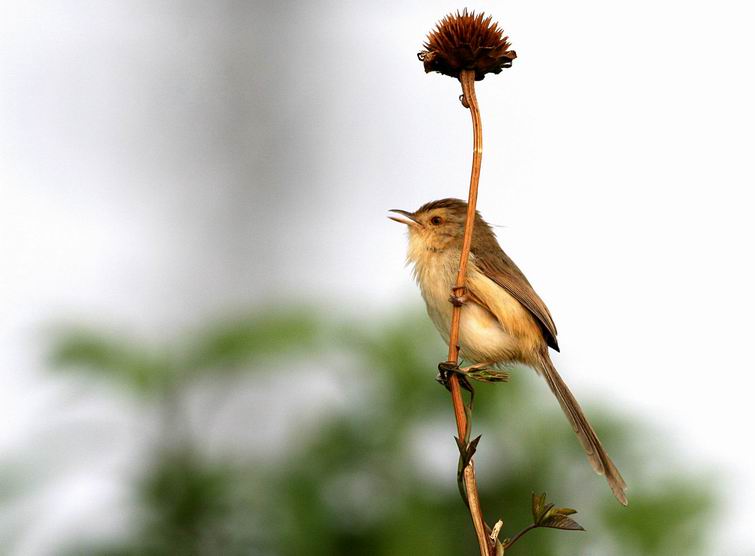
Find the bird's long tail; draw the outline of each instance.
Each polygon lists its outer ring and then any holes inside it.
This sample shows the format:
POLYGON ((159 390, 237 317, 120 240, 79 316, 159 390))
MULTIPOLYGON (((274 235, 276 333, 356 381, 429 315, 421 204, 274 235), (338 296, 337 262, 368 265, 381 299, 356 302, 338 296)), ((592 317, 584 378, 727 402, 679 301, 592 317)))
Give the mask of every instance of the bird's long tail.
POLYGON ((613 493, 620 503, 626 506, 628 501, 625 493, 627 486, 619 471, 606 452, 592 427, 585 416, 580 406, 553 365, 547 352, 540 354, 539 361, 539 368, 570 422, 582 445, 592 466, 599 475, 604 475, 613 493))

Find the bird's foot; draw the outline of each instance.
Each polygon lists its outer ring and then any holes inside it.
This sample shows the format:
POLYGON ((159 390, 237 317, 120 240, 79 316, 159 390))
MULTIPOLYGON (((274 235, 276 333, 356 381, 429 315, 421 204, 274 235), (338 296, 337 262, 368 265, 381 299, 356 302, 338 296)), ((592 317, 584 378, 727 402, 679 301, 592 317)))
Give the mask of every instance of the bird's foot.
POLYGON ((468 301, 467 291, 465 287, 460 288, 453 288, 451 294, 448 299, 451 304, 456 307, 460 307, 468 301))
POLYGON ((451 374, 460 372, 460 368, 458 364, 451 361, 446 361, 438 364, 438 374, 435 379, 439 384, 443 385, 446 389, 450 389, 448 382, 450 378, 451 374))
POLYGON ((451 361, 446 361, 438 364, 439 373, 436 377, 436 381, 450 391, 449 381, 452 374, 456 374, 458 377, 460 386, 464 389, 470 392, 473 392, 472 387, 468 380, 466 375, 467 371, 470 367, 460 367, 458 364, 451 361))

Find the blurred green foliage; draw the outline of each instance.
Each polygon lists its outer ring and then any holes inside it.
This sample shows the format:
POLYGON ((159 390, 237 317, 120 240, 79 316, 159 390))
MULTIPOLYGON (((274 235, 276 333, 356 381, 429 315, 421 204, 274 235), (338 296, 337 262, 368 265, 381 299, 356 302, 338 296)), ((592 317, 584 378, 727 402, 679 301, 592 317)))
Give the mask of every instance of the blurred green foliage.
MULTIPOLYGON (((175 345, 157 349, 92 330, 72 329, 60 334, 53 350, 54 367, 104 377, 154 406, 164 432, 134 488, 139 506, 130 536, 100 547, 78 546, 71 553, 114 555, 386 555, 476 555, 478 551, 469 518, 456 489, 455 429, 447 393, 432 380, 445 349, 425 318, 384 320, 376 323, 342 322, 321 313, 277 309, 221 322, 189 335, 175 345), (301 415, 294 430, 285 431, 280 451, 261 444, 251 446, 249 458, 209 456, 205 439, 182 429, 192 392, 209 381, 229 390, 254 389, 271 374, 292 367, 273 394, 275 403, 296 417, 300 409, 294 392, 307 388, 315 371, 335 382, 345 401, 332 408, 325 403, 315 415, 301 415)), ((528 369, 515 369, 510 384, 477 386, 473 427, 482 437, 477 456, 482 505, 490 524, 500 517, 506 522, 500 538, 510 537, 531 522, 530 499, 533 491, 546 491, 557 505, 579 508, 578 521, 588 532, 532 531, 507 553, 539 556, 706 554, 715 494, 705 477, 685 475, 668 453, 653 452, 654 458, 665 458, 660 473, 648 468, 643 449, 654 433, 618 415, 586 410, 630 485, 628 509, 616 503, 603 479, 594 475, 549 390, 528 369)), ((262 431, 276 424, 250 407, 249 428, 262 431)))

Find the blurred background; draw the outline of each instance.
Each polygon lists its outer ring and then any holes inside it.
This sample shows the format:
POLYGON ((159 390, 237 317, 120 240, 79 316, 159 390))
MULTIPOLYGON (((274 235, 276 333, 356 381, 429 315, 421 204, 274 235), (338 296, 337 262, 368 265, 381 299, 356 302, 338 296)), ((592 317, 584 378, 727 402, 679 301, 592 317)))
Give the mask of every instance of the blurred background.
MULTIPOLYGON (((414 209, 430 199, 466 196, 471 150, 470 116, 458 103, 458 82, 424 72, 416 57, 426 33, 445 13, 465 6, 446 2, 338 2, 151 0, 108 2, 0 1, 0 553, 16 555, 133 554, 376 555, 477 553, 473 532, 456 489, 455 430, 447 394, 432 380, 446 349, 432 328, 405 263, 405 231, 384 217, 388 208, 414 209)), ((485 141, 479 208, 549 306, 559 327, 562 352, 555 359, 629 483, 629 509, 616 504, 603 480, 593 474, 547 386, 527 369, 515 369, 510 384, 478 386, 473 430, 482 436, 477 467, 486 518, 505 517, 504 537, 529 524, 530 493, 545 491, 556 504, 574 507, 586 533, 536 530, 510 552, 546 555, 755 555, 753 441, 755 367, 750 359, 755 275, 752 253, 755 119, 750 6, 730 0, 715 3, 647 0, 626 4, 578 0, 571 2, 480 2, 471 6, 497 17, 520 55, 513 68, 478 84, 485 141)))

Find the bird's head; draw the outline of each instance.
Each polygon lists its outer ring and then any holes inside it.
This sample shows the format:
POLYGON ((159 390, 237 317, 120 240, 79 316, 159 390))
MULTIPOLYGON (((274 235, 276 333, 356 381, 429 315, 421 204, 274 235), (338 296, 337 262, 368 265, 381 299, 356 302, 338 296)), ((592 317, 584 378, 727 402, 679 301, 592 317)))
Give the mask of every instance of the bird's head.
MULTIPOLYGON (((426 251, 437 253, 442 252, 449 248, 455 248, 460 249, 463 239, 467 209, 467 202, 457 199, 450 198, 428 202, 413 213, 395 208, 390 211, 401 216, 388 216, 392 220, 407 225, 409 231, 410 245, 410 252, 415 251, 419 252, 426 251)), ((475 221, 475 239, 482 233, 491 233, 489 227, 477 213, 475 221)))

